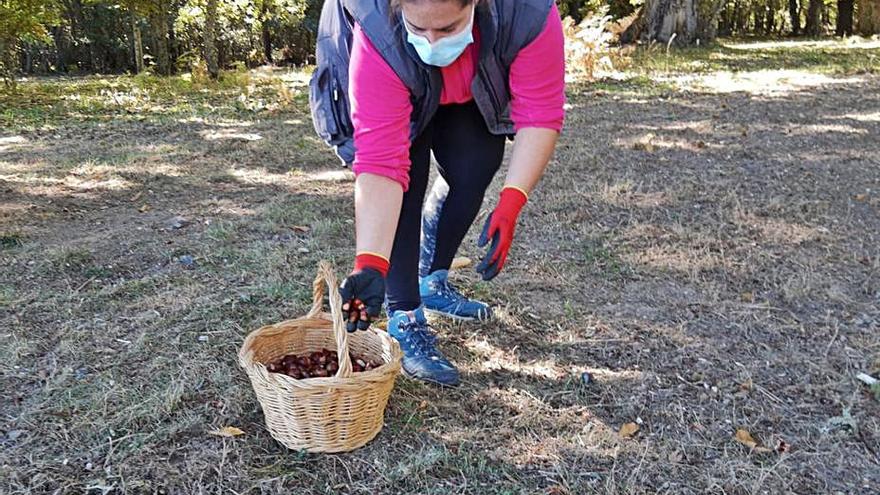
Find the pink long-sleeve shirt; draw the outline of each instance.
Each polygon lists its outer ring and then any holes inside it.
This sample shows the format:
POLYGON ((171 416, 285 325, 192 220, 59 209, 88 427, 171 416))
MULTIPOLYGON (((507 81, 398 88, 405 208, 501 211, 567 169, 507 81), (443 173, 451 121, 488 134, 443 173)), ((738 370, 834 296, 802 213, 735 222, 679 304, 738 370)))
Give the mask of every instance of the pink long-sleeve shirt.
MULTIPOLYGON (((409 187, 409 173, 410 123, 412 108, 409 90, 383 58, 357 24, 354 30, 349 72, 350 76, 349 91, 356 152, 352 169, 356 175, 367 172, 388 177, 401 184, 405 192, 409 187)), ((511 116, 516 130, 529 127, 546 128, 561 131, 564 117, 564 38, 558 9, 553 4, 543 31, 528 45, 519 52, 510 68, 509 79, 511 116)), ((443 83, 440 104, 462 104, 473 99, 471 84, 474 79, 479 48, 479 32, 476 22, 473 29, 475 41, 449 66, 441 68, 443 83)))

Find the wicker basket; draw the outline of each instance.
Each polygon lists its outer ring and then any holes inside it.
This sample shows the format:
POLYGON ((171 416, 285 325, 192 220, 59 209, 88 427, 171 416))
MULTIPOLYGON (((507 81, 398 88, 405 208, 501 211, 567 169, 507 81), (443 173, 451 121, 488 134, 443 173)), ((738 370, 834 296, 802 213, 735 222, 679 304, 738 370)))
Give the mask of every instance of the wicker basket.
POLYGON ((398 343, 385 332, 372 329, 349 334, 345 331, 337 280, 329 264, 322 260, 313 287, 313 306, 305 317, 281 322, 255 330, 247 336, 239 353, 239 364, 247 373, 263 410, 268 429, 272 437, 291 449, 313 452, 342 452, 356 449, 374 438, 382 428, 384 410, 400 369, 402 354, 398 343), (319 377, 298 380, 283 374, 268 372, 265 364, 285 355, 309 353, 323 348, 336 349, 339 357, 339 370, 334 377, 319 377), (353 373, 348 349, 355 354, 385 363, 374 370, 353 373), (322 311, 323 292, 329 288, 331 314, 322 311))

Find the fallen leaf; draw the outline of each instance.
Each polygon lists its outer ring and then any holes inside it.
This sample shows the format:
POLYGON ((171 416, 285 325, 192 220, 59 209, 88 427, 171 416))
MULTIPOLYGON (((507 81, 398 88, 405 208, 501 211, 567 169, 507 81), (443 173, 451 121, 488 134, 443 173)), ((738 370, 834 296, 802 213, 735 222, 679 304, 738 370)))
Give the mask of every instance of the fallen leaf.
POLYGON ((470 258, 466 257, 455 257, 451 264, 451 269, 459 269, 464 268, 470 266, 472 262, 470 258))
POLYGON ((143 191, 140 191, 135 194, 135 195, 131 197, 130 201, 133 202, 135 202, 142 197, 143 193, 143 191))
POLYGON ((740 384, 740 389, 744 391, 749 391, 753 389, 753 382, 751 378, 749 378, 744 382, 740 384))
POLYGON ((860 202, 864 202, 867 198, 867 195, 863 193, 861 194, 856 194, 854 197, 855 200, 860 202))
POLYGON ((548 486, 545 492, 548 495, 566 495, 570 493, 568 489, 563 486, 557 484, 557 485, 548 486))
POLYGON ((735 436, 735 440, 744 445, 757 452, 770 452, 771 449, 764 447, 760 447, 757 442, 747 430, 742 429, 738 429, 735 436))
POLYGON ((152 207, 148 204, 144 203, 138 210, 139 212, 143 213, 148 211, 152 209, 152 207))
POLYGON ((744 292, 740 295, 741 301, 749 303, 753 303, 754 301, 754 293, 752 292, 744 292))
POLYGON ((227 426, 218 430, 210 431, 209 434, 224 437, 233 437, 242 435, 246 432, 236 427, 231 426, 227 426))
POLYGON ((654 146, 652 142, 655 136, 653 133, 649 133, 632 145, 635 150, 642 150, 650 153, 654 151, 654 146))
POLYGON ((637 433, 640 428, 638 424, 633 422, 629 422, 621 426, 619 433, 622 436, 627 438, 631 437, 637 433))
POLYGON ((296 225, 291 228, 295 231, 302 233, 307 233, 310 231, 310 227, 306 226, 302 226, 296 225))
POLYGON ((738 429, 736 432, 735 439, 739 442, 751 448, 755 448, 757 445, 757 443, 749 432, 743 429, 738 429))

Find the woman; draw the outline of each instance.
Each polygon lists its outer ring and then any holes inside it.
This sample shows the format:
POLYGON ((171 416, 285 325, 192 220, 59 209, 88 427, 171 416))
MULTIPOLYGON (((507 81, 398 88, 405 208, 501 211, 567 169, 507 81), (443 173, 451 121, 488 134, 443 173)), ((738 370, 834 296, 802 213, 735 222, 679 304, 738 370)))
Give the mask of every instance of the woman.
POLYGON ((564 83, 564 48, 560 18, 553 0, 405 0, 388 5, 386 0, 343 0, 342 5, 354 23, 348 72, 348 93, 353 127, 356 224, 356 255, 353 272, 339 286, 350 330, 367 328, 385 300, 389 319, 388 332, 400 342, 404 354, 403 369, 411 377, 450 387, 459 383, 459 371, 440 353, 425 317, 426 310, 460 319, 481 320, 491 316, 487 304, 464 297, 447 281, 447 273, 455 253, 479 211, 486 190, 502 162, 506 136, 515 135, 509 169, 496 206, 486 221, 477 245, 489 248, 476 269, 488 281, 502 270, 511 245, 518 216, 547 165, 563 123, 564 83), (422 213, 432 151, 443 180, 437 180, 422 213))

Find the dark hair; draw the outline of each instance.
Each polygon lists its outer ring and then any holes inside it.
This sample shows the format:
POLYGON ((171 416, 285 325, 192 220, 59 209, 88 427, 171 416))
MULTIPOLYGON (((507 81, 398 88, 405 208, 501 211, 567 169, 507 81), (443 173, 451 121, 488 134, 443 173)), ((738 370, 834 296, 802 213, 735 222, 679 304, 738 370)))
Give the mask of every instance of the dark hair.
POLYGON ((403 3, 415 3, 424 1, 439 2, 455 1, 459 3, 462 8, 469 6, 478 1, 479 0, 390 0, 390 4, 392 12, 399 11, 403 3))

